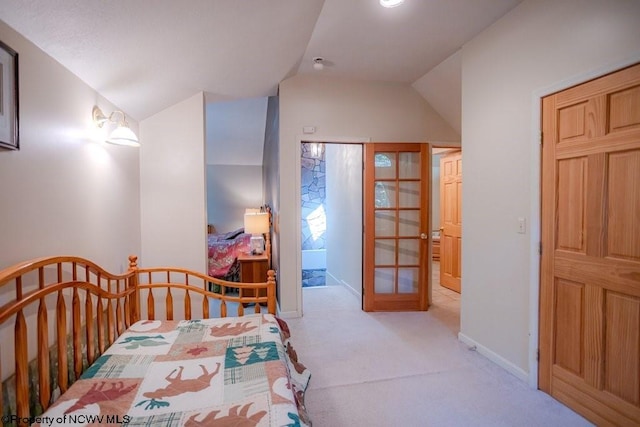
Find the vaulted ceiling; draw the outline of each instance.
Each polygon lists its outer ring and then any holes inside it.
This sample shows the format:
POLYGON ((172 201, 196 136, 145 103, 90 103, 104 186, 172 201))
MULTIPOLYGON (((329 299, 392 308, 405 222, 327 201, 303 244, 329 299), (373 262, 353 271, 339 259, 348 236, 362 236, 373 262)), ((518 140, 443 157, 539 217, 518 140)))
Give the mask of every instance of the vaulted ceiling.
POLYGON ((1 0, 0 19, 19 32, 136 120, 142 120, 200 91, 206 92, 208 100, 222 101, 275 95, 279 82, 298 73, 314 73, 312 57, 325 57, 324 74, 369 80, 403 82, 413 85, 452 126, 459 131, 459 55, 443 63, 460 49, 462 45, 516 6, 522 0, 407 0, 401 6, 390 9, 381 8, 377 0, 109 0, 1 0))

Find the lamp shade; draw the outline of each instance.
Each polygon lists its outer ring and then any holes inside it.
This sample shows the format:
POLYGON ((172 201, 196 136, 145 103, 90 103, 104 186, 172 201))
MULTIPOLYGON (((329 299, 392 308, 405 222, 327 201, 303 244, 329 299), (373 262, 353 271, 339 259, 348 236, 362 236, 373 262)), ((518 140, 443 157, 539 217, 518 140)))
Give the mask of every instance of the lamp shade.
POLYGON ((138 139, 134 132, 128 127, 122 124, 120 124, 110 135, 106 142, 113 144, 138 147, 140 144, 138 139))
POLYGON ((254 234, 261 234, 269 232, 269 218, 268 213, 264 212, 260 212, 258 213, 245 213, 244 218, 244 227, 245 233, 254 234))

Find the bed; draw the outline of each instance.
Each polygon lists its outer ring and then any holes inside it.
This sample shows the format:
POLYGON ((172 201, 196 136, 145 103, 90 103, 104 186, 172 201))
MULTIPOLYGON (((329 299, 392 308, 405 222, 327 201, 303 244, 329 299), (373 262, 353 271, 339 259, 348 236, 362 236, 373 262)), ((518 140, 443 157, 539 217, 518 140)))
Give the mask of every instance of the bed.
MULTIPOLYGON (((245 233, 243 228, 239 228, 228 232, 222 233, 216 231, 216 227, 212 224, 208 224, 207 229, 208 251, 208 274, 213 277, 229 281, 240 281, 240 266, 238 260, 239 255, 247 254, 251 252, 250 241, 251 243, 251 234, 245 233)), ((264 235, 265 239, 265 252, 268 258, 268 265, 271 266, 271 239, 272 217, 271 209, 268 205, 264 205, 259 208, 251 210, 258 212, 268 213, 270 231, 264 235)))
POLYGON ((304 393, 311 374, 299 361, 290 341, 290 334, 286 323, 275 316, 275 278, 272 270, 262 283, 232 283, 180 268, 138 268, 136 256, 130 256, 128 269, 123 275, 112 274, 88 260, 76 257, 55 257, 32 260, 0 271, 0 331, 4 343, 8 332, 15 345, 0 345, 0 378, 4 379, 0 395, 0 414, 5 425, 95 425, 104 424, 194 426, 202 425, 295 426, 311 425, 304 406, 304 393), (254 289, 253 296, 226 293, 231 288, 254 289), (219 293, 208 292, 210 282, 218 285, 219 293), (244 304, 253 304, 252 313, 245 314, 244 304), (5 381, 8 366, 14 372, 5 381), (267 296, 260 296, 259 289, 266 289, 267 296), (215 311, 221 318, 209 318, 215 311))
POLYGON ((208 274, 213 277, 229 281, 239 281, 239 269, 238 256, 244 253, 250 252, 250 243, 251 235, 244 232, 242 228, 225 233, 208 233, 208 274))

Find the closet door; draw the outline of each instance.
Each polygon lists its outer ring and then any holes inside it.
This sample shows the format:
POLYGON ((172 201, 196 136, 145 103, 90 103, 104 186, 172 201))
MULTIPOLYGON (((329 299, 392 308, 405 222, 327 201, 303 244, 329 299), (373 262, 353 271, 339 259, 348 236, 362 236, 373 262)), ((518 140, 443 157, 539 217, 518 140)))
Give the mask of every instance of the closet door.
POLYGON ((429 190, 430 186, 429 144, 373 143, 365 145, 364 236, 364 311, 403 311, 427 309, 427 281, 430 264, 427 259, 430 234, 428 227, 429 190))
POLYGON ((542 244, 540 310, 540 350, 539 387, 599 425, 640 425, 640 64, 543 98, 542 220, 542 244))

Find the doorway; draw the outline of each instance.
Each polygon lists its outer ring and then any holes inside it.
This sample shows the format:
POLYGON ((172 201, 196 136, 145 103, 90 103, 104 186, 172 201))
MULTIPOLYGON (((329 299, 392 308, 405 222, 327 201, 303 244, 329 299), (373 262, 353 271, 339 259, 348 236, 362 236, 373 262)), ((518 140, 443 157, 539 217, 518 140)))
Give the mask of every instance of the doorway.
POLYGON ((441 165, 441 159, 452 153, 461 153, 461 147, 433 147, 431 159, 431 253, 431 290, 430 303, 435 309, 431 312, 445 323, 451 331, 457 334, 460 329, 460 305, 461 293, 442 285, 441 280, 442 255, 441 244, 441 238, 443 199, 441 192, 443 171, 441 165))
MULTIPOLYGON (((362 193, 363 142, 352 143, 328 142, 317 140, 300 140, 300 189, 301 283, 306 284, 305 289, 321 286, 342 285, 362 299, 363 275, 362 241, 363 219, 362 193), (341 191, 331 191, 333 185, 341 191), (334 162, 339 159, 338 167, 334 162), (315 269, 316 277, 312 275, 315 269)), ((413 238, 425 243, 418 243, 419 250, 403 247, 412 242, 410 236, 395 236, 391 240, 401 240, 400 257, 403 261, 394 267, 401 272, 395 285, 404 300, 410 295, 411 283, 416 283, 406 273, 415 273, 416 267, 428 264, 425 275, 431 274, 430 254, 431 230, 429 215, 430 206, 423 211, 424 218, 417 222, 403 217, 410 215, 413 208, 407 205, 401 208, 402 226, 398 225, 403 229, 410 223, 415 223, 418 231, 413 238), (409 252, 422 262, 407 264, 406 256, 409 252)), ((419 162, 415 163, 400 160, 402 165, 419 165, 430 175, 429 144, 414 144, 419 152, 424 151, 425 155, 419 154, 419 162)), ((399 177, 399 185, 417 186, 415 178, 399 177)), ((408 194, 418 194, 412 187, 397 193, 404 204, 408 194)), ((459 305, 459 295, 443 288, 442 292, 451 292, 447 297, 448 301, 454 300, 459 305)), ((428 195, 431 191, 427 179, 419 194, 428 195)), ((423 301, 429 301, 425 277, 423 301)), ((392 151, 402 146, 397 144, 390 144, 392 151)), ((459 308, 457 308, 455 317, 459 320, 459 308)), ((403 160, 407 153, 403 153, 398 158, 403 160)), ((371 144, 379 148, 383 145, 371 144)))
POLYGON ((342 286, 361 299, 362 276, 362 143, 352 143, 309 141, 301 141, 300 196, 301 258, 301 281, 303 289, 310 289, 325 286, 342 286))
POLYGON ((440 164, 440 222, 439 231, 440 245, 439 249, 441 265, 439 277, 442 286, 459 293, 461 292, 462 222, 462 150, 452 150, 443 153, 439 160, 440 164))

